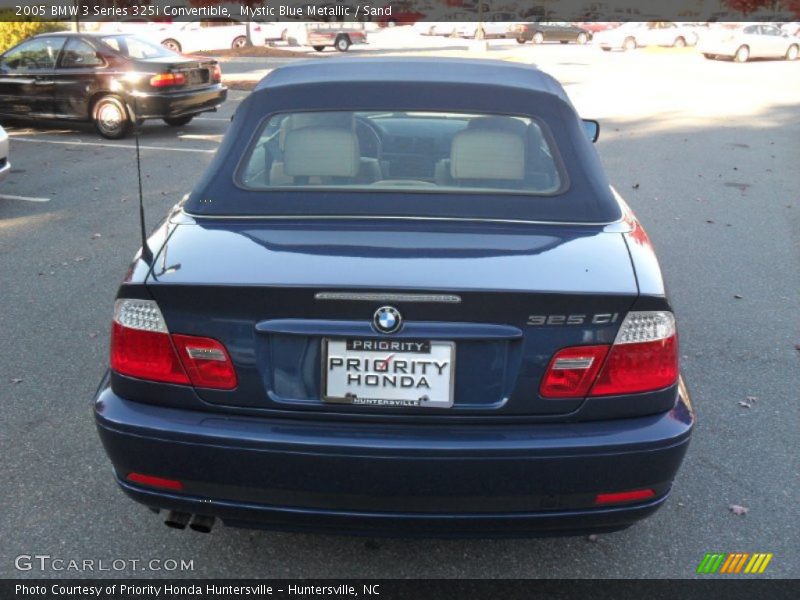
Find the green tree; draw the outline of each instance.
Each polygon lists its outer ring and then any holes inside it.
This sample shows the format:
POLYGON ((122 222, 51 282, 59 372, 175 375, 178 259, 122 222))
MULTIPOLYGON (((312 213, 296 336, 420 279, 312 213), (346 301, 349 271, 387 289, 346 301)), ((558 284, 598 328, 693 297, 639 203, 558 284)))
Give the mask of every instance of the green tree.
POLYGON ((34 20, 21 20, 14 15, 12 11, 5 10, 0 10, 0 53, 4 52, 28 37, 41 33, 66 29, 62 23, 34 20))

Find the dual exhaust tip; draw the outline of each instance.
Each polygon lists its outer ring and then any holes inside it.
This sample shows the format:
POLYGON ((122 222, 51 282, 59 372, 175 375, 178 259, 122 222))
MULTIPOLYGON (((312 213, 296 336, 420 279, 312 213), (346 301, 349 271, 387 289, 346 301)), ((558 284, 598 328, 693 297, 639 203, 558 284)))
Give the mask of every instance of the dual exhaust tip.
POLYGON ((192 515, 188 513, 174 511, 170 511, 164 522, 168 527, 183 530, 188 526, 193 530, 202 533, 209 533, 212 529, 215 523, 215 517, 200 515, 192 515))

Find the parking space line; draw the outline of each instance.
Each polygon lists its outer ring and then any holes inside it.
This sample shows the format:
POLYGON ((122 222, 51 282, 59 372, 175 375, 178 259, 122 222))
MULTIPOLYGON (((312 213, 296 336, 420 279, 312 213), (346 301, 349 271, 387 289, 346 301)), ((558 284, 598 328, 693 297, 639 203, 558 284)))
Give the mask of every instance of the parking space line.
POLYGON ((177 136, 181 139, 192 140, 199 140, 206 141, 219 142, 222 140, 223 134, 180 134, 177 136))
POLYGON ((29 202, 34 202, 41 203, 50 201, 50 198, 38 197, 32 197, 12 195, 0 194, 0 200, 24 201, 29 202))
MULTIPOLYGON (((17 142, 42 143, 47 144, 98 147, 113 148, 119 149, 134 150, 136 145, 128 144, 115 144, 96 142, 69 141, 51 140, 34 139, 18 137, 14 137, 12 141, 17 142)), ((140 150, 169 151, 191 153, 215 153, 217 149, 206 149, 184 148, 164 147, 140 145, 140 150)))

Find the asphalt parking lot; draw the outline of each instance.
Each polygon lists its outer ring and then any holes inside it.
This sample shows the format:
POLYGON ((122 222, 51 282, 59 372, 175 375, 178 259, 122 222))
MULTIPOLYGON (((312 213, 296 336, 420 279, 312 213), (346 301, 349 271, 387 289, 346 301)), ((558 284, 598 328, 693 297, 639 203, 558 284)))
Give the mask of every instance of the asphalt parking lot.
MULTIPOLYGON (((680 325, 682 365, 700 420, 669 503, 653 517, 623 532, 592 538, 510 540, 394 540, 247 531, 218 527, 209 535, 166 528, 159 517, 132 503, 117 489, 92 422, 91 399, 106 366, 111 310, 116 288, 139 244, 133 139, 112 142, 99 138, 90 126, 2 122, 11 136, 13 172, 0 189, 0 407, 0 481, 0 577, 88 576, 91 572, 16 570, 15 556, 40 553, 64 559, 192 560, 192 572, 113 570, 101 576, 286 577, 621 577, 690 578, 706 552, 774 552, 766 577, 800 577, 800 467, 799 448, 800 314, 800 142, 800 63, 761 61, 745 64, 706 61, 694 52, 648 51, 606 54, 594 48, 556 45, 515 47, 512 40, 477 52, 465 46, 418 48, 414 52, 509 59, 537 65, 563 82, 582 115, 601 119, 599 151, 612 182, 634 208, 657 247, 680 325), (732 504, 746 508, 746 514, 733 514, 732 504)), ((145 202, 150 227, 188 190, 212 157, 237 104, 247 93, 236 91, 222 109, 175 130, 155 122, 144 125, 141 137, 145 202)), ((282 61, 233 61, 223 66, 225 73, 254 78, 282 61)))

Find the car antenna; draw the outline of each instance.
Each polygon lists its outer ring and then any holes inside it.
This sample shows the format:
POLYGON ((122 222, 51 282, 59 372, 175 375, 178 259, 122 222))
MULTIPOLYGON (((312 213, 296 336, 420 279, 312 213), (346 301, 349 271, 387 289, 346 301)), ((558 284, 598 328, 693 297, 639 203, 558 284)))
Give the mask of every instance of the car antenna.
POLYGON ((153 259, 153 254, 147 242, 147 235, 143 199, 142 177, 140 149, 140 138, 139 134, 140 122, 136 117, 138 113, 136 102, 136 97, 133 98, 134 110, 134 130, 136 157, 138 184, 139 212, 142 248, 141 253, 141 257, 148 265, 152 265, 153 259))

